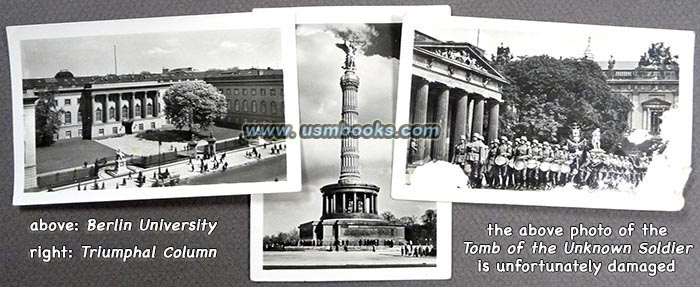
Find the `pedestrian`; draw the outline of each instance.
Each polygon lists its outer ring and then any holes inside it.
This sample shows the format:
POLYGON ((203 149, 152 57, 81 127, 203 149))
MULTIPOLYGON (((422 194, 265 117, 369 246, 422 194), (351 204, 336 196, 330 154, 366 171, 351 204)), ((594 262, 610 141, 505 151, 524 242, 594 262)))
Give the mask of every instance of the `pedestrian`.
POLYGON ((266 149, 267 149, 267 143, 264 143, 263 148, 266 149))
POLYGON ((116 187, 116 189, 119 189, 119 184, 117 182, 116 187))
POLYGON ((106 183, 102 182, 101 189, 105 190, 103 189, 105 189, 105 184, 106 183))
POLYGON ((79 183, 77 186, 78 191, 82 190, 81 189, 81 185, 79 183))
POLYGON ((132 179, 132 171, 129 171, 128 175, 128 179, 132 179))
POLYGON ((126 185, 126 178, 123 178, 122 185, 126 185))
POLYGON ((261 154, 257 154, 257 158, 260 159, 261 159, 261 154))
POLYGON ((194 172, 195 168, 194 165, 191 165, 191 172, 194 172))

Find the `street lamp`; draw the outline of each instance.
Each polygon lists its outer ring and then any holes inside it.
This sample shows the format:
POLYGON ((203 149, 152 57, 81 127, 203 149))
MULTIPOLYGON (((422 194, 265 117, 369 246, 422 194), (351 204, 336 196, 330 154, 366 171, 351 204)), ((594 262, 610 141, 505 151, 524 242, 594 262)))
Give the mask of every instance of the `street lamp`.
POLYGON ((162 160, 161 149, 162 141, 159 140, 158 143, 158 156, 159 154, 158 163, 158 177, 160 177, 161 173, 161 158, 162 160))

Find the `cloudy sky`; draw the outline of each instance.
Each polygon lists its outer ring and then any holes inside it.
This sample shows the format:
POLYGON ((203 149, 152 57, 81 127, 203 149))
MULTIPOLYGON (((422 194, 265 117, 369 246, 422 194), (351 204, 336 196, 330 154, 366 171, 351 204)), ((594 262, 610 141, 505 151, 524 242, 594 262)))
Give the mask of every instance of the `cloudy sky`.
MULTIPOLYGON (((500 43, 510 47, 511 53, 515 56, 549 55, 553 57, 582 57, 587 46, 588 37, 591 37, 591 49, 596 61, 607 62, 611 55, 618 61, 638 61, 640 56, 650 47, 651 43, 662 42, 671 47, 671 51, 675 56, 679 50, 672 48, 681 46, 677 38, 665 36, 657 30, 646 30, 636 29, 624 31, 596 30, 590 26, 584 31, 576 28, 581 26, 558 25, 559 29, 549 29, 538 27, 532 29, 520 28, 507 30, 490 27, 451 28, 433 25, 425 25, 416 29, 443 41, 467 42, 477 44, 477 34, 479 39, 479 47, 485 50, 489 59, 491 54, 495 54, 500 43)), ((504 25, 513 29, 513 25, 504 25)))
MULTIPOLYGON (((397 78, 399 62, 393 55, 395 41, 377 41, 373 40, 397 35, 390 32, 393 24, 371 26, 359 25, 302 25, 297 27, 297 49, 299 81, 300 113, 301 123, 337 123, 340 119, 342 93, 339 84, 339 79, 343 72, 341 68, 344 62, 345 54, 334 45, 342 41, 336 37, 337 28, 367 31, 371 29, 376 33, 367 49, 372 56, 359 55, 356 59, 357 73, 360 78, 359 96, 359 122, 370 123, 377 119, 385 123, 393 122, 397 78)), ((324 185, 337 182, 339 173, 340 153, 340 139, 302 140, 302 193, 268 194, 264 196, 264 234, 271 234, 282 231, 289 232, 302 223, 320 218, 322 210, 322 201, 319 189, 324 185)), ((392 200, 390 195, 392 140, 360 139, 361 174, 363 181, 381 186, 378 199, 379 212, 390 211, 398 217, 411 215, 420 217, 426 209, 435 209, 435 203, 423 203, 392 200)))
POLYGON ((21 42, 23 73, 23 78, 53 77, 60 69, 67 69, 77 76, 92 75, 103 75, 114 72, 114 45, 117 46, 118 73, 138 73, 144 71, 161 72, 162 68, 194 67, 199 70, 214 68, 224 69, 236 66, 243 68, 255 66, 262 68, 272 67, 279 68, 281 64, 280 30, 276 29, 246 29, 244 30, 227 30, 148 34, 137 34, 33 40, 29 40, 21 42))

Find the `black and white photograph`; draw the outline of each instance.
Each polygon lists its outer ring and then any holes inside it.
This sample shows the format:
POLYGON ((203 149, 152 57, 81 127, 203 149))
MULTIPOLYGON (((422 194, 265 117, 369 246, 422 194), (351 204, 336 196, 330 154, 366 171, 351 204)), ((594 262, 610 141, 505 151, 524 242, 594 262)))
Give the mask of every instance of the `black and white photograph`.
POLYGON ((683 207, 683 189, 690 170, 692 122, 692 74, 694 33, 682 31, 458 17, 432 21, 408 16, 404 26, 403 53, 414 55, 402 59, 397 107, 397 123, 416 125, 434 124, 440 132, 438 136, 425 138, 417 137, 395 141, 393 197, 405 199, 626 209, 679 210, 683 207))
MULTIPOLYGON (((304 281, 446 279, 450 278, 451 245, 450 241, 451 207, 449 203, 398 201, 391 198, 390 190, 392 150, 392 139, 336 136, 323 138, 302 138, 302 193, 255 195, 251 197, 251 279, 255 281, 304 281)), ((377 121, 393 125, 401 30, 401 23, 361 23, 305 24, 296 27, 301 125, 318 124, 337 124, 341 121, 350 126, 377 121)))
POLYGON ((293 17, 274 18, 248 13, 9 27, 8 32, 12 61, 16 167, 14 205, 64 203, 300 191, 299 144, 281 132, 277 135, 262 135, 262 128, 297 124, 296 63, 294 50, 293 17))

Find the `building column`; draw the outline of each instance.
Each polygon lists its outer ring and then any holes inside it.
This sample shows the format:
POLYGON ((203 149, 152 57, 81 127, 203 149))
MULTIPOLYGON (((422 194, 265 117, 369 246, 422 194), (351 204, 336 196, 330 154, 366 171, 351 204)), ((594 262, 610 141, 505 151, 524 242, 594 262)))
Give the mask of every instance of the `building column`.
POLYGON ((447 147, 448 142, 447 137, 447 127, 449 103, 449 98, 450 92, 449 88, 445 86, 441 86, 438 91, 437 96, 437 102, 435 111, 436 113, 436 121, 440 128, 440 134, 438 138, 433 140, 433 149, 434 159, 438 160, 447 161, 449 149, 447 147))
POLYGON ((484 99, 477 96, 474 100, 473 117, 471 130, 472 134, 477 133, 483 136, 483 127, 484 105, 484 99))
POLYGON ((328 196, 329 200, 329 213, 335 213, 335 194, 331 194, 328 196))
POLYGON ((466 130, 467 128, 467 138, 470 138, 473 131, 472 126, 473 122, 474 108, 475 97, 471 96, 470 95, 468 106, 467 125, 466 130))
POLYGON ((108 95, 106 94, 104 94, 102 98, 102 121, 103 123, 107 123, 108 121, 108 95))
POLYGON ((489 115, 489 128, 488 137, 489 143, 494 140, 498 138, 499 122, 499 114, 500 104, 497 100, 493 100, 491 104, 489 115))
POLYGON ((346 193, 343 193, 342 196, 341 209, 341 213, 345 213, 346 211, 346 193))
POLYGON ((36 116, 36 102, 38 98, 34 96, 33 91, 28 91, 27 96, 23 98, 23 116, 24 130, 25 134, 24 139, 24 190, 38 187, 36 159, 36 137, 35 133, 36 121, 35 114, 36 116))
MULTIPOLYGON (((416 91, 414 108, 413 113, 413 124, 425 124, 427 120, 428 97, 429 89, 429 82, 422 78, 416 78, 418 83, 418 87, 416 91)), ((417 138, 416 141, 417 147, 417 151, 414 153, 413 162, 421 163, 427 158, 426 153, 426 146, 429 142, 424 138, 417 138)))
POLYGON ((463 135, 469 139, 469 132, 467 124, 468 124, 469 108, 469 97, 466 92, 462 91, 464 93, 461 95, 459 97, 456 104, 456 113, 454 131, 457 135, 453 138, 459 139, 463 135))
POLYGON ((142 96, 141 110, 141 114, 142 118, 147 118, 147 112, 146 114, 147 109, 148 99, 146 92, 144 92, 142 96))
POLYGON ((122 94, 120 93, 116 95, 116 100, 115 113, 115 117, 116 121, 120 121, 122 120, 121 107, 121 100, 122 94))
POLYGON ((153 114, 152 112, 153 117, 157 117, 159 113, 158 112, 158 108, 159 104, 158 99, 158 91, 154 91, 152 95, 153 109, 153 114))
POLYGON ((128 115, 127 115, 129 119, 133 119, 134 117, 134 93, 130 93, 129 97, 128 98, 128 115))
POLYGON ((353 192, 353 212, 358 212, 357 205, 357 196, 356 192, 353 192))
POLYGON ((376 214, 378 213, 377 202, 377 195, 375 195, 377 194, 373 195, 373 206, 374 212, 372 213, 376 214))

